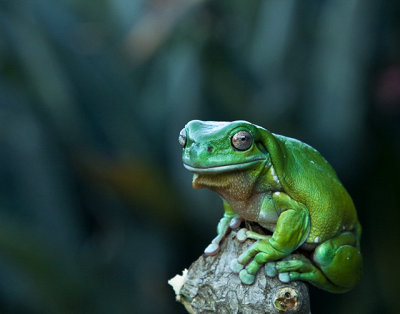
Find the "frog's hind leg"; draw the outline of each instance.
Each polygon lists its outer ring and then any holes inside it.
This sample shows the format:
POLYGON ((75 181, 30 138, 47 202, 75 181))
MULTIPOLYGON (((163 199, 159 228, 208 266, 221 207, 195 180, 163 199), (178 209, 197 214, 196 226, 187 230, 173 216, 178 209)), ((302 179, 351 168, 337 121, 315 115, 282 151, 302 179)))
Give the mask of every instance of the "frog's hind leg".
POLYGON ((353 233, 347 232, 338 236, 319 245, 315 250, 313 258, 314 263, 304 256, 299 254, 291 255, 282 261, 266 263, 266 274, 272 277, 279 273, 279 279, 284 282, 289 282, 295 280, 301 280, 306 281, 322 289, 332 292, 339 293, 344 292, 352 288, 360 280, 362 265, 362 260, 360 252, 355 246, 357 242, 353 233))
POLYGON ((362 271, 362 257, 359 248, 359 237, 352 232, 344 232, 338 236, 319 245, 315 250, 313 258, 314 261, 332 283, 346 291, 350 289, 357 284, 361 277, 362 271))
POLYGON ((278 275, 279 280, 286 283, 297 280, 307 281, 312 284, 321 288, 323 286, 325 290, 333 291, 337 292, 337 287, 330 282, 319 268, 314 265, 309 259, 304 256, 300 254, 294 254, 286 257, 284 260, 276 262, 270 262, 266 264, 265 268, 266 274, 270 277, 274 277, 278 275))

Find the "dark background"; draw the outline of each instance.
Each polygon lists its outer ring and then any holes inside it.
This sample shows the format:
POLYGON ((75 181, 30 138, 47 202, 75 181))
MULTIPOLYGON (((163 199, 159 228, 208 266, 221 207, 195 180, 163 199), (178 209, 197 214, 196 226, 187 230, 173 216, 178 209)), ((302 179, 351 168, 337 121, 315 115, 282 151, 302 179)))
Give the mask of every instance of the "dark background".
POLYGON ((174 301, 174 294, 167 281, 197 258, 215 234, 216 225, 223 212, 219 198, 208 190, 194 191, 191 187, 191 174, 182 167, 177 136, 187 121, 194 119, 225 120, 246 119, 274 132, 297 138, 314 146, 330 161, 354 199, 363 228, 362 247, 365 263, 363 281, 352 291, 343 295, 335 295, 311 288, 312 313, 394 313, 399 311, 399 253, 400 69, 400 2, 374 0, 266 1, 222 0, 218 1, 184 0, 61 0, 0 0, 0 313, 184 313, 183 307, 174 301))

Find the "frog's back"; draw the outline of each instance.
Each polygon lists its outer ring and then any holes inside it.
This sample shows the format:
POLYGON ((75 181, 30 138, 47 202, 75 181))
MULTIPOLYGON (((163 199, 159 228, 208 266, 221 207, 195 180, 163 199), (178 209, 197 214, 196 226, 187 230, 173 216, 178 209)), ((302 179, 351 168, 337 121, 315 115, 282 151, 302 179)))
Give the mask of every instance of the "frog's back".
POLYGON ((348 193, 338 178, 334 169, 319 152, 310 146, 298 140, 272 133, 280 149, 273 149, 271 153, 272 161, 280 179, 282 185, 287 193, 294 199, 304 204, 309 209, 311 220, 311 230, 307 242, 311 242, 320 243, 332 237, 345 230, 353 230, 358 223, 356 211, 352 200, 348 193), (281 155, 275 158, 281 158, 280 162, 274 165, 274 154, 281 155))

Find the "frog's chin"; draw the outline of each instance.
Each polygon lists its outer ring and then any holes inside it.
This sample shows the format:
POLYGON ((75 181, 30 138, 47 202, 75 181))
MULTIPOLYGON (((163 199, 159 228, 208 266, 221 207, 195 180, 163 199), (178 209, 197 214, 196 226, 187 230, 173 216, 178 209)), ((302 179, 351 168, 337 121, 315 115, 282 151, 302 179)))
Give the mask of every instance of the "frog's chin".
POLYGON ((215 174, 227 172, 232 171, 243 170, 251 168, 259 164, 261 160, 262 161, 266 159, 256 159, 254 160, 241 163, 229 164, 223 165, 219 165, 208 167, 196 167, 189 165, 185 163, 183 164, 186 169, 194 173, 201 174, 215 174))

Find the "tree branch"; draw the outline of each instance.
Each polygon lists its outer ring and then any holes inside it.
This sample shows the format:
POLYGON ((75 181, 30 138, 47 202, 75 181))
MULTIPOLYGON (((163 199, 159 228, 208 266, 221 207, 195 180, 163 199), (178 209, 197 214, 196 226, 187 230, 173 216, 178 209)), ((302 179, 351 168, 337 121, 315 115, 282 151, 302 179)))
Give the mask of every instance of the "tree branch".
POLYGON ((270 278, 265 275, 264 267, 260 268, 253 285, 246 285, 241 282, 237 275, 230 270, 230 262, 249 247, 253 242, 249 240, 241 244, 236 238, 236 232, 232 231, 223 242, 220 252, 214 256, 207 256, 203 255, 191 265, 187 273, 182 276, 177 275, 169 281, 177 295, 177 300, 185 306, 189 313, 306 313, 310 313, 310 304, 307 286, 302 282, 293 282, 286 285, 275 278, 270 278))

